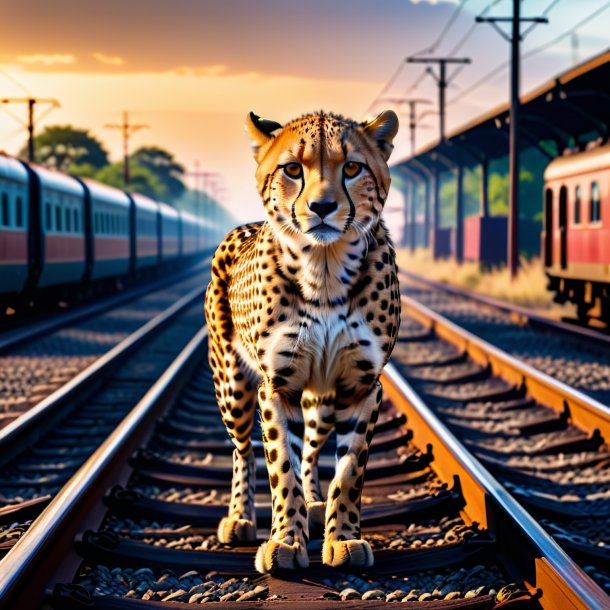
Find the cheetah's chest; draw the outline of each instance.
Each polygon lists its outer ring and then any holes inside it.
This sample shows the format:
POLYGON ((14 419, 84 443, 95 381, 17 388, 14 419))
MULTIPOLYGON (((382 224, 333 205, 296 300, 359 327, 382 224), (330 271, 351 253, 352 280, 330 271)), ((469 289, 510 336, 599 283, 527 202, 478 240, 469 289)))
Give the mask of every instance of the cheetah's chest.
POLYGON ((275 332, 265 347, 265 364, 269 370, 274 371, 277 378, 281 378, 288 389, 298 389, 309 390, 319 394, 335 390, 338 383, 357 386, 362 375, 378 375, 383 365, 383 353, 378 340, 367 324, 363 314, 357 311, 347 316, 346 311, 330 309, 296 317, 275 332))

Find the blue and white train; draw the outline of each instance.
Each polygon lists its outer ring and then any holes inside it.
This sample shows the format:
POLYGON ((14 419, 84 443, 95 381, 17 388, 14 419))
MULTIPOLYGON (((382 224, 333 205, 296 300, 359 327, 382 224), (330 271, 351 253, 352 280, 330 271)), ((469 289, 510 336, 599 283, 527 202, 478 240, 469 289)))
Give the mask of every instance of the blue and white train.
POLYGON ((85 296, 190 262, 216 245, 224 235, 224 230, 210 222, 139 194, 130 193, 87 179, 79 179, 7 156, 0 152, 0 305, 6 306, 20 301, 37 302, 85 296))

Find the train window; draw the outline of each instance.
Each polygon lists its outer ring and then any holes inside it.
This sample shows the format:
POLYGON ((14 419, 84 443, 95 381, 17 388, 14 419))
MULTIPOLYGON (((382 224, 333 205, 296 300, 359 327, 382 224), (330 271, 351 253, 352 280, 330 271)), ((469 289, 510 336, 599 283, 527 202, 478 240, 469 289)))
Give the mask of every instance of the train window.
POLYGON ((600 222, 601 218, 601 207, 599 186, 597 182, 592 182, 591 185, 590 212, 590 222, 593 223, 600 222))
POLYGON ((16 227, 24 227, 23 206, 23 201, 19 195, 16 199, 16 227))
POLYGON ((2 193, 1 204, 1 219, 2 225, 7 226, 10 224, 9 211, 9 202, 7 193, 2 193))
POLYGON ((71 216, 71 212, 70 208, 66 207, 65 210, 65 228, 67 232, 71 232, 72 230, 71 216))
POLYGON ((51 231, 52 229, 52 207, 50 203, 46 203, 45 208, 45 223, 46 231, 51 231))
POLYGON ((59 232, 63 231, 62 230, 62 225, 61 208, 58 204, 55 207, 55 230, 59 232))
POLYGON ((74 231, 78 233, 80 231, 78 210, 75 208, 73 211, 73 223, 74 231))
POLYGON ((581 188, 578 184, 575 189, 574 210, 574 224, 577 225, 581 223, 581 188))

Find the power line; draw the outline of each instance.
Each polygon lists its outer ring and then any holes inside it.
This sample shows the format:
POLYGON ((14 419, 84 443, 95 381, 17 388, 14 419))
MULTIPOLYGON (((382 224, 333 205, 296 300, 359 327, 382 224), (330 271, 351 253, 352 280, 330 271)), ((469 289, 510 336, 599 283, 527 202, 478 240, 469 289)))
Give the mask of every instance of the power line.
POLYGON ((4 105, 13 104, 26 104, 28 111, 27 120, 26 124, 10 112, 7 113, 17 119, 19 123, 23 125, 28 130, 28 141, 27 145, 28 151, 28 159, 31 163, 35 161, 34 139, 35 123, 35 108, 37 104, 47 104, 51 107, 37 120, 40 120, 52 110, 60 106, 59 102, 55 99, 46 99, 30 97, 24 98, 8 98, 0 99, 0 104, 4 105))
MULTIPOLYGON (((547 8, 542 11, 541 16, 546 18, 550 12, 561 0, 552 0, 552 1, 547 7, 547 8)), ((525 39, 529 33, 537 27, 540 23, 533 22, 529 27, 524 30, 521 34, 522 39, 525 39)))
MULTIPOLYGON (((475 23, 470 27, 465 34, 448 53, 449 57, 455 55, 463 46, 471 36, 477 28, 477 24, 475 23)), ((485 16, 489 11, 503 0, 493 0, 481 11, 480 16, 485 16)))
POLYGON ((446 108, 445 99, 445 92, 449 82, 446 75, 446 68, 447 64, 468 64, 472 61, 468 58, 464 58, 444 57, 440 58, 432 57, 410 57, 406 59, 406 63, 416 63, 431 64, 435 63, 439 65, 439 75, 435 74, 429 65, 425 71, 432 76, 437 83, 439 92, 439 116, 440 138, 442 142, 445 138, 445 112, 446 108))
POLYGON ((467 4, 469 0, 462 0, 455 8, 440 34, 433 44, 411 55, 412 57, 421 56, 419 55, 434 53, 443 41, 445 37, 453 25, 466 4, 467 4))
MULTIPOLYGON (((610 2, 607 2, 579 22, 555 38, 529 51, 525 52, 522 56, 523 61, 539 53, 556 44, 572 34, 577 30, 610 8, 610 2)), ((447 105, 453 105, 479 88, 491 79, 504 71, 509 65, 509 61, 504 61, 483 76, 460 93, 455 97, 447 102, 447 105)))
POLYGON ((373 108, 379 100, 388 90, 394 83, 404 68, 404 63, 402 60, 400 64, 390 79, 386 83, 380 92, 376 96, 371 103, 367 109, 364 114, 367 115, 373 108))
MULTIPOLYGON (((437 39, 432 45, 411 55, 416 56, 426 53, 433 52, 442 42, 464 7, 470 0, 461 0, 452 13, 437 39)), ((373 100, 365 112, 366 115, 371 111, 381 97, 385 94, 398 78, 404 67, 404 62, 401 62, 396 71, 386 84, 373 100)), ((425 70, 407 90, 406 93, 407 95, 418 87, 425 77, 426 73, 425 70)))
POLYGON ((591 21, 609 8, 610 8, 610 2, 606 2, 605 4, 563 33, 555 38, 523 54, 523 58, 525 59, 537 54, 558 43, 568 36, 569 36, 581 27, 591 21))
POLYGON ((126 110, 123 114, 123 124, 108 124, 104 126, 107 128, 120 130, 123 138, 124 162, 123 174, 124 180, 124 184, 126 188, 129 186, 130 179, 129 168, 129 139, 132 134, 142 129, 150 127, 149 125, 141 124, 131 124, 129 121, 129 114, 126 110))
POLYGON ((537 17, 521 17, 521 0, 513 0, 513 9, 511 17, 489 17, 477 16, 475 22, 480 23, 488 23, 497 30, 500 35, 510 43, 511 47, 510 112, 509 153, 509 203, 508 226, 508 249, 507 258, 511 279, 515 279, 518 273, 519 257, 519 164, 520 72, 521 61, 520 48, 522 39, 521 30, 521 23, 528 22, 533 24, 548 23, 548 18, 543 16, 537 17), (512 32, 510 36, 496 24, 509 22, 512 26, 512 32))
POLYGON ((31 92, 19 81, 3 69, 0 69, 0 73, 4 76, 14 84, 18 86, 27 96, 31 96, 31 92))
POLYGON ((415 153, 416 145, 416 129, 418 125, 420 117, 417 116, 417 104, 431 104, 430 100, 418 98, 382 98, 387 101, 398 105, 405 104, 409 104, 409 123, 410 133, 411 153, 412 157, 415 153))
MULTIPOLYGON (((470 38, 477 29, 477 23, 474 22, 463 37, 458 42, 448 54, 450 56, 454 56, 464 45, 470 38)), ((503 1, 504 0, 493 0, 481 11, 480 16, 485 16, 490 10, 503 1)), ((454 72, 449 77, 452 82, 462 71, 466 67, 462 65, 456 68, 454 72)))

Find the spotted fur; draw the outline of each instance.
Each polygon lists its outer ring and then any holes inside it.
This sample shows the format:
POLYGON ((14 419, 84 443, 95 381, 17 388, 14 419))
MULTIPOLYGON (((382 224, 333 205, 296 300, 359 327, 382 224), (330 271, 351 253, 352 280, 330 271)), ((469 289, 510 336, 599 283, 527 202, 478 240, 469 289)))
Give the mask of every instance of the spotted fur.
POLYGON ((369 123, 357 123, 340 116, 319 112, 282 125, 249 114, 246 125, 258 164, 257 179, 266 214, 265 222, 244 225, 230 232, 215 253, 205 307, 209 329, 210 359, 219 406, 226 428, 235 445, 232 496, 228 516, 221 521, 217 535, 225 544, 256 540, 254 496, 255 467, 250 434, 258 401, 273 504, 271 536, 257 551, 256 567, 260 571, 308 566, 307 546, 311 522, 324 525, 323 562, 332 566, 370 566, 373 562, 372 550, 360 533, 360 506, 366 463, 381 400, 380 374, 392 351, 399 327, 400 302, 394 249, 381 215, 390 183, 387 161, 398 126, 396 115, 388 110, 369 123), (324 499, 318 480, 317 463, 319 451, 333 429, 337 435, 336 472, 324 499))

